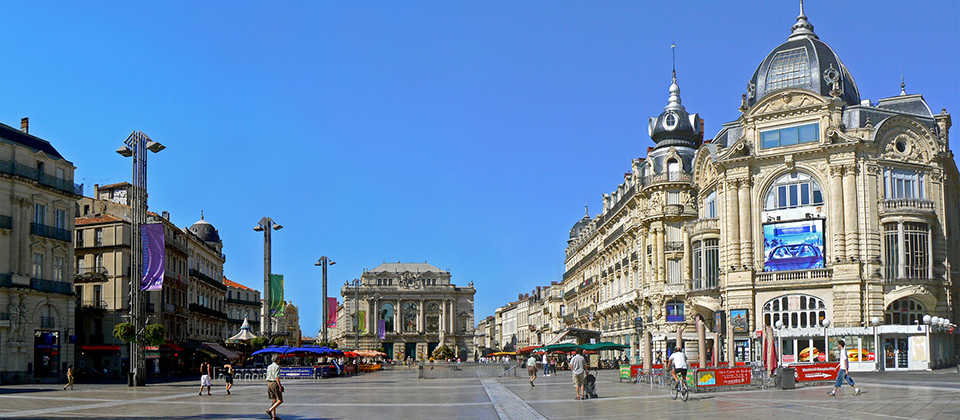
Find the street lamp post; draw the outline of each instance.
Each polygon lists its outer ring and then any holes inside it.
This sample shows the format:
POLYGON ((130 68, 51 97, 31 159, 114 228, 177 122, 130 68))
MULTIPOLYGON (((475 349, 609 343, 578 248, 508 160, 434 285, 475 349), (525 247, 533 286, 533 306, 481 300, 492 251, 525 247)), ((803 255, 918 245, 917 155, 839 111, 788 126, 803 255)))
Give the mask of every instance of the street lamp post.
POLYGON ((775 328, 777 333, 778 359, 778 367, 782 367, 783 363, 783 351, 781 339, 781 329, 785 326, 781 320, 777 320, 775 324, 775 328))
POLYGON ((275 222, 270 217, 263 217, 253 229, 255 231, 264 233, 264 282, 263 305, 263 315, 261 325, 261 335, 268 338, 272 332, 271 327, 272 315, 270 314, 271 302, 270 284, 272 244, 271 233, 274 230, 281 230, 283 226, 275 222))
POLYGON ((881 321, 880 317, 875 316, 870 319, 870 322, 873 328, 874 338, 874 360, 877 365, 877 370, 881 372, 883 367, 883 363, 880 357, 881 353, 880 348, 879 337, 877 332, 877 328, 881 321))
MULTIPOLYGON (((825 361, 829 363, 829 345, 827 328, 829 327, 831 323, 829 319, 825 319, 820 322, 824 329, 824 335, 825 339, 824 348, 825 361)), ((813 357, 813 352, 811 352, 811 357, 813 357)), ((844 356, 840 355, 840 359, 844 356)))
POLYGON ((323 345, 329 345, 328 340, 328 330, 327 326, 328 322, 327 293, 327 272, 328 266, 336 265, 336 262, 331 260, 328 256, 321 256, 314 265, 322 267, 322 307, 323 313, 322 318, 323 322, 322 329, 322 333, 323 345))
POLYGON ((129 371, 128 386, 141 386, 145 385, 146 368, 141 337, 144 329, 144 306, 141 301, 142 294, 141 289, 142 265, 143 259, 141 241, 141 225, 146 223, 147 203, 147 151, 158 153, 166 147, 152 140, 141 131, 134 131, 126 139, 123 146, 115 151, 123 157, 132 157, 132 187, 130 193, 131 223, 131 241, 132 257, 130 265, 129 284, 130 303, 129 316, 137 338, 130 343, 129 371))

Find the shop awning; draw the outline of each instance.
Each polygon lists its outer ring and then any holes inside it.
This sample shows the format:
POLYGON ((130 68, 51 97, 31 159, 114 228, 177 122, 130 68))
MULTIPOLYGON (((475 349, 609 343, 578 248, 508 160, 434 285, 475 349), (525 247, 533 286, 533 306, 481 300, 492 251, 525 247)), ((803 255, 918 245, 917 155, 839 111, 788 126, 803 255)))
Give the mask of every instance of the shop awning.
POLYGON ((79 350, 86 351, 120 351, 122 346, 117 345, 81 345, 79 350))
POLYGON ((228 349, 217 343, 205 342, 204 346, 215 351, 230 360, 234 360, 240 358, 238 353, 228 349))

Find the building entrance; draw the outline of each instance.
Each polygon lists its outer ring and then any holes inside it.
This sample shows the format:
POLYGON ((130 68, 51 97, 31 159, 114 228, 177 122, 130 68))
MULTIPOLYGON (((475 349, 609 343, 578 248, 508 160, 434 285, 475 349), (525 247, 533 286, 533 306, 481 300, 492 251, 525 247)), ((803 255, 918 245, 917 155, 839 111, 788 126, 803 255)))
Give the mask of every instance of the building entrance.
POLYGON ((417 344, 415 343, 405 343, 405 345, 404 354, 405 358, 414 359, 416 358, 416 350, 417 344))
POLYGON ((908 369, 908 341, 906 337, 897 337, 895 338, 884 338, 884 368, 887 370, 891 370, 908 369))

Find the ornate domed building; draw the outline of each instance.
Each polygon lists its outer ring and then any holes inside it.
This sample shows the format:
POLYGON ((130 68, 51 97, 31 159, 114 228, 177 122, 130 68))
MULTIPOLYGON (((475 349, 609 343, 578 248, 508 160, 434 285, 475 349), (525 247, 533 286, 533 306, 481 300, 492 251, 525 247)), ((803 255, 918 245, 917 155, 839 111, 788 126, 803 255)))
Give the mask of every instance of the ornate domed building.
POLYGON ((760 361, 762 330, 783 336, 782 362, 837 361, 837 337, 857 352, 851 370, 918 370, 942 366, 954 357, 953 324, 929 322, 932 317, 957 321, 958 288, 951 281, 959 273, 960 249, 947 238, 960 236, 958 172, 949 143, 950 115, 944 110, 935 115, 920 94, 908 94, 902 85, 899 95, 874 101, 863 99, 851 73, 835 51, 818 37, 802 8, 785 41, 764 57, 749 80, 735 121, 725 123, 713 138, 704 141, 702 119, 684 110, 675 73, 664 112, 649 120, 649 135, 656 145, 637 160, 613 193, 604 194, 601 214, 577 221, 568 240, 563 287, 567 310, 566 326, 599 330, 602 340, 632 345, 632 356, 647 363, 670 353, 679 327, 689 326, 682 332, 689 358, 702 361, 760 361), (694 332, 697 318, 705 321, 702 339, 694 332))

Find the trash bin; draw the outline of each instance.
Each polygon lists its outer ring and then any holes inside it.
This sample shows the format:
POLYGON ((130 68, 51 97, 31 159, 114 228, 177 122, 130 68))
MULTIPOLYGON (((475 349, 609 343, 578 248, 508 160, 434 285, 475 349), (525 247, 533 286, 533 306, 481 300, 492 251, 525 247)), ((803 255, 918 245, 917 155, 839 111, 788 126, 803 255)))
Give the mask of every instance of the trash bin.
POLYGON ((782 367, 777 369, 777 376, 775 382, 777 388, 782 389, 795 389, 795 368, 784 368, 782 367))

